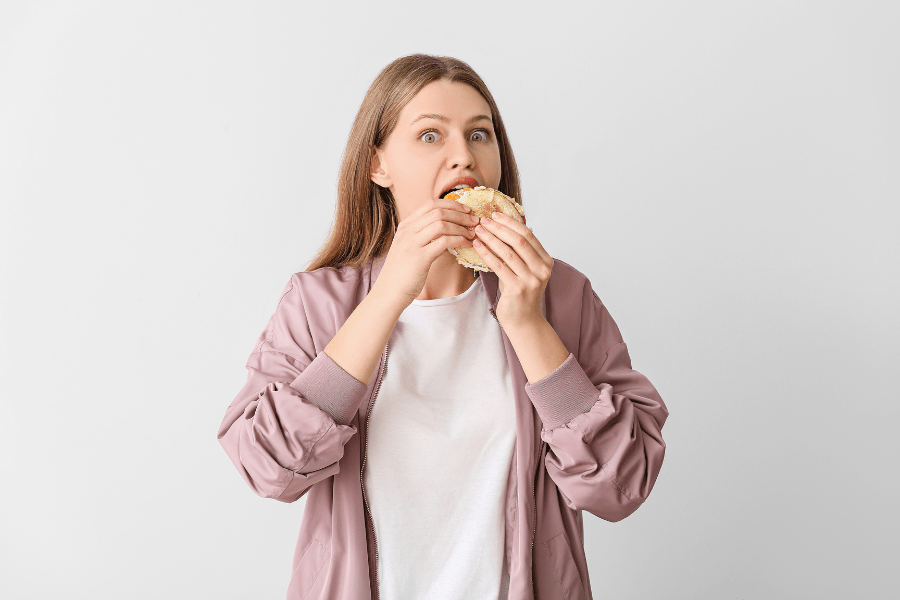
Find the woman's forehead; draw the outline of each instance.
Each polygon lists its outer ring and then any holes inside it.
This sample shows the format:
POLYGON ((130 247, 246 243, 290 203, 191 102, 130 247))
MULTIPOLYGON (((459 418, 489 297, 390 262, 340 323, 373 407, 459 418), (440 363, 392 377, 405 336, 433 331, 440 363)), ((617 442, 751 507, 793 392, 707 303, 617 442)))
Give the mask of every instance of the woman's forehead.
POLYGON ((466 83, 437 80, 426 85, 419 91, 401 111, 400 120, 402 125, 410 126, 419 121, 427 119, 445 122, 459 122, 465 124, 477 121, 491 121, 491 111, 487 102, 476 89, 466 83))

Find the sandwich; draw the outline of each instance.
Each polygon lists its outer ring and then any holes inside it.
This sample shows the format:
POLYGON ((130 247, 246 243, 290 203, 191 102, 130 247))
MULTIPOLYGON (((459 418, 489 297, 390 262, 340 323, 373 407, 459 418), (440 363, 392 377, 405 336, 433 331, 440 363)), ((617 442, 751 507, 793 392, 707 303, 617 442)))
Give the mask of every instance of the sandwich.
MULTIPOLYGON (((495 211, 505 214, 520 223, 525 224, 524 208, 513 199, 498 191, 484 186, 478 186, 474 188, 455 189, 446 194, 443 198, 454 200, 472 208, 472 214, 480 218, 489 216, 495 211)), ((448 248, 448 251, 456 257, 458 263, 466 267, 476 270, 493 272, 477 253, 474 248, 464 247, 448 248)))

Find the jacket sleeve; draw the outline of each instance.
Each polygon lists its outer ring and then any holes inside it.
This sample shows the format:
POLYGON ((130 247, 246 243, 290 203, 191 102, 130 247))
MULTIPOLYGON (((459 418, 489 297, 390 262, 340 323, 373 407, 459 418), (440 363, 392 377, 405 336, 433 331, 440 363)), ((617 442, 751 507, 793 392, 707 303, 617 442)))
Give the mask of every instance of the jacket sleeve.
POLYGON ((366 394, 367 386, 350 375, 323 352, 316 354, 303 303, 299 274, 294 274, 284 289, 275 312, 257 341, 246 365, 248 372, 246 383, 229 406, 218 432, 218 440, 241 475, 256 495, 292 503, 307 492, 312 485, 337 473, 345 445, 357 429, 349 424, 366 394))
POLYGON ((633 513, 649 496, 660 470, 666 449, 661 430, 669 413, 658 392, 646 377, 633 369, 627 348, 614 321, 587 282, 582 295, 580 339, 578 343, 578 358, 572 353, 554 372, 525 388, 543 422, 541 437, 548 445, 544 463, 549 476, 553 479, 569 507, 576 510, 586 510, 607 521, 619 521, 633 513))

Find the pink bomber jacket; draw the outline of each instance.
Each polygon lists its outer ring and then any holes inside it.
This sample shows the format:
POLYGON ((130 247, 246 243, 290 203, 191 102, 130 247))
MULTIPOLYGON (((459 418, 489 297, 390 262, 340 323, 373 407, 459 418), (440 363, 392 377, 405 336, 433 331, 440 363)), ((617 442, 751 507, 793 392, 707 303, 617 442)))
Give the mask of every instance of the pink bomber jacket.
MULTIPOLYGON (((506 551, 510 574, 509 600, 592 599, 583 541, 582 510, 614 523, 632 514, 649 496, 664 460, 665 446, 661 431, 669 412, 655 387, 633 367, 620 331, 584 274, 557 258, 542 301, 542 312, 571 354, 555 371, 530 385, 507 335, 502 333, 514 389, 517 441, 508 479, 506 509, 506 551)), ((384 262, 384 256, 369 261, 363 268, 327 268, 293 274, 247 362, 248 379, 227 410, 217 438, 242 477, 257 495, 288 503, 308 494, 295 550, 287 595, 288 600, 355 600, 377 597, 377 545, 362 483, 365 463, 367 418, 389 360, 389 343, 367 385, 348 374, 322 351, 370 290, 384 262)), ((480 273, 493 315, 500 297, 498 277, 493 273, 480 273)))

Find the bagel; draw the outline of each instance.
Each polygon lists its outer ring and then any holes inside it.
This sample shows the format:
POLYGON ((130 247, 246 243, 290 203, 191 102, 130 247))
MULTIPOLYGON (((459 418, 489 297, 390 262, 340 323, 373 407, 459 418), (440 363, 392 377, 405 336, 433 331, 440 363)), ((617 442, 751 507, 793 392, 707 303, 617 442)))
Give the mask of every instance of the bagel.
MULTIPOLYGON (((513 199, 498 191, 484 186, 478 186, 474 188, 464 188, 452 191, 443 197, 454 200, 471 208, 472 214, 479 218, 488 217, 495 211, 502 213, 525 225, 524 208, 513 199)), ((466 267, 481 271, 493 272, 473 248, 465 247, 448 248, 450 253, 456 257, 458 263, 466 267)))

